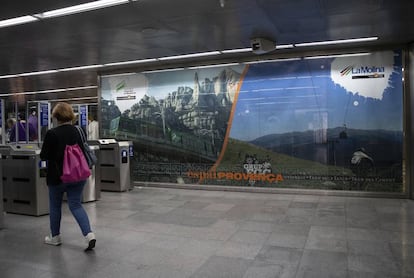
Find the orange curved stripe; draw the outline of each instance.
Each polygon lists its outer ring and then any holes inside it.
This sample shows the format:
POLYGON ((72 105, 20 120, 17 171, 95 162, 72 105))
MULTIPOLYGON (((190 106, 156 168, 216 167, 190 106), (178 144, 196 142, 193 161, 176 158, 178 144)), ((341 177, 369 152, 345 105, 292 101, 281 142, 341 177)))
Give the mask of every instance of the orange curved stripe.
POLYGON ((229 118, 226 133, 221 151, 218 158, 213 166, 211 167, 209 171, 215 171, 218 166, 223 158, 226 150, 230 134, 232 123, 234 116, 238 99, 239 93, 246 74, 248 70, 249 66, 250 65, 246 65, 244 70, 239 81, 238 85, 234 98, 229 118))

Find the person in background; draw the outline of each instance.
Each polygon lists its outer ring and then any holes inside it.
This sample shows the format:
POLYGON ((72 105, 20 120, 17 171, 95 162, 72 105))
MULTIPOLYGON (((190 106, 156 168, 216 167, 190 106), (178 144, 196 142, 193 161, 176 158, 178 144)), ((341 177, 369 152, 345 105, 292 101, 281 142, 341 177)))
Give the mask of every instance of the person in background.
POLYGON ((86 251, 92 250, 95 246, 96 242, 96 238, 94 232, 92 232, 88 216, 81 203, 81 198, 86 180, 73 183, 63 183, 60 178, 62 173, 64 152, 66 145, 72 145, 77 144, 82 147, 82 139, 77 128, 71 124, 75 118, 72 108, 68 103, 60 102, 54 108, 52 112, 52 117, 56 119, 58 126, 48 131, 45 136, 40 155, 40 158, 47 161, 47 183, 49 191, 50 227, 51 233, 45 237, 44 243, 57 246, 62 243, 60 232, 61 216, 61 210, 64 191, 66 192, 69 209, 76 220, 87 243, 86 251))
POLYGON ((13 128, 15 124, 15 120, 11 118, 8 118, 6 121, 6 130, 7 136, 6 141, 10 143, 11 131, 13 128))
POLYGON ((97 121, 95 119, 90 113, 88 116, 88 140, 95 140, 99 139, 99 125, 97 121))
POLYGON ((38 122, 37 113, 35 109, 32 109, 28 119, 28 123, 31 127, 35 133, 33 134, 30 133, 30 129, 29 132, 29 136, 31 141, 34 140, 36 140, 38 136, 38 122))
POLYGON ((17 140, 21 141, 25 141, 26 139, 26 133, 25 128, 21 122, 20 120, 16 121, 12 120, 14 119, 9 119, 8 124, 14 124, 10 127, 9 136, 9 140, 10 142, 14 142, 17 140), (18 135, 16 135, 17 132, 18 135))
MULTIPOLYGON (((33 141, 37 139, 37 132, 33 126, 29 123, 27 123, 24 119, 23 114, 19 113, 18 116, 17 122, 11 127, 9 134, 9 141, 12 142, 16 142, 16 140, 21 141, 26 141, 26 131, 27 125, 29 128, 29 141, 33 141), (17 139, 16 131, 17 130, 18 137, 17 139)), ((11 124, 11 120, 10 123, 8 118, 8 125, 11 124)))

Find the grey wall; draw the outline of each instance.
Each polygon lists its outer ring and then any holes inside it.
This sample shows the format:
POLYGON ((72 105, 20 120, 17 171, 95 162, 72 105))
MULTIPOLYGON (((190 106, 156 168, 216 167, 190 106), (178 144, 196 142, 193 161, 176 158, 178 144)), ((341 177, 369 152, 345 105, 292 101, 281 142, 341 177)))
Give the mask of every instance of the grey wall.
POLYGON ((414 136, 414 44, 411 44, 409 48, 408 60, 405 69, 405 80, 407 87, 406 101, 407 117, 406 116, 407 124, 407 134, 406 155, 407 153, 406 162, 406 182, 409 192, 411 199, 414 199, 414 148, 413 144, 414 136))

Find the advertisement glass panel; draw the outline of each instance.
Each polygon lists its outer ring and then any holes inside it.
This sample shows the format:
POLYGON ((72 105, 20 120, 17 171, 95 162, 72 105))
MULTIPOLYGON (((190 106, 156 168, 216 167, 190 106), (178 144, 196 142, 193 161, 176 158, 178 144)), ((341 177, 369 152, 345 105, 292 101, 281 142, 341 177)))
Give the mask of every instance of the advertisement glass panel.
POLYGON ((402 174, 403 116, 402 52, 398 50, 367 53, 363 55, 342 56, 313 59, 304 59, 202 69, 141 73, 130 75, 101 77, 101 112, 103 138, 113 137, 134 142, 135 155, 132 164, 133 179, 140 181, 173 182, 180 183, 318 189, 351 190, 386 192, 403 192, 402 174))

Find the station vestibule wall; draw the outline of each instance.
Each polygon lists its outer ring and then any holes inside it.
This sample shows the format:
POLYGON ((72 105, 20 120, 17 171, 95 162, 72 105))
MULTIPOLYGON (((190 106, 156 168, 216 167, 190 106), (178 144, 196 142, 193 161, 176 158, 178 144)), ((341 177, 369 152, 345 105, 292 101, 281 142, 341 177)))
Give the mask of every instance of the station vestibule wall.
POLYGON ((235 186, 367 191, 372 192, 408 193, 407 183, 403 181, 404 137, 403 50, 396 49, 363 53, 356 55, 307 59, 303 58, 281 60, 272 62, 157 72, 136 73, 131 75, 101 76, 100 81, 100 113, 102 136, 134 141, 135 154, 131 166, 132 179, 136 181, 235 186))
POLYGON ((414 186, 413 182, 414 172, 414 148, 412 144, 413 141, 414 131, 414 73, 413 68, 414 70, 414 44, 412 44, 409 49, 408 62, 407 61, 408 67, 408 71, 406 71, 405 78, 409 78, 406 81, 408 89, 407 101, 408 106, 406 116, 407 114, 407 136, 408 134, 407 143, 407 152, 408 154, 406 171, 408 178, 406 179, 408 186, 410 197, 412 199, 414 199, 414 186))

